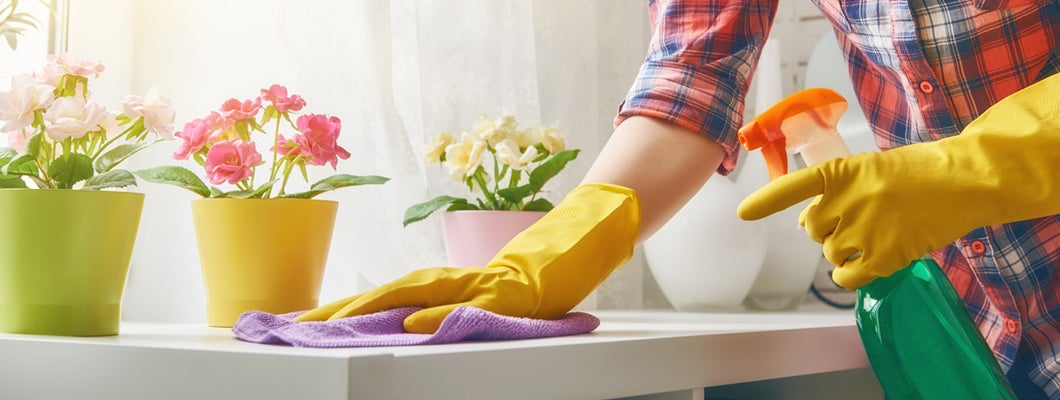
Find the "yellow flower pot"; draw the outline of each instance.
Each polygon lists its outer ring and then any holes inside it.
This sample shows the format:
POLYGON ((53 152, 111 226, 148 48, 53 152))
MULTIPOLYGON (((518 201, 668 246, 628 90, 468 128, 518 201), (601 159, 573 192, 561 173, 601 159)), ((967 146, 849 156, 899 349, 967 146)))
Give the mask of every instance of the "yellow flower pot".
POLYGON ((257 310, 276 314, 316 308, 338 205, 335 201, 298 199, 200 199, 191 202, 207 299, 207 324, 216 327, 231 327, 242 312, 257 310))
POLYGON ((144 199, 144 194, 123 192, 68 190, 2 189, 0 193, 0 281, 0 332, 73 336, 101 336, 118 334, 121 302, 144 199))

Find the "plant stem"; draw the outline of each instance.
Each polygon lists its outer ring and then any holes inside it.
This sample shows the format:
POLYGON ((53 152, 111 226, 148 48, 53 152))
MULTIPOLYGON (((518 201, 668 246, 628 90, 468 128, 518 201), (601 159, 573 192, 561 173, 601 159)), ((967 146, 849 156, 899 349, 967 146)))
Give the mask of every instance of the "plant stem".
POLYGON ((480 187, 483 191, 486 198, 494 210, 500 210, 499 205, 494 197, 494 194, 490 192, 485 181, 481 176, 480 171, 476 171, 476 172, 473 176, 474 180, 478 183, 480 187))
MULTIPOLYGON (((127 128, 119 134, 106 141, 95 153, 91 158, 94 160, 98 157, 112 144, 118 139, 124 136, 130 132, 136 125, 136 121, 132 121, 134 122, 127 128)), ((142 116, 137 119, 143 118, 142 116)))
MULTIPOLYGON (((285 189, 288 182, 290 173, 293 168, 293 162, 285 162, 284 174, 283 179, 278 196, 281 196, 285 194, 285 189)), ((286 158, 283 160, 287 160, 286 158)))
POLYGON ((274 140, 273 157, 269 180, 272 181, 276 179, 276 174, 278 170, 277 160, 279 148, 278 146, 279 144, 278 140, 280 127, 280 119, 278 116, 276 119, 276 126, 274 134, 274 140))

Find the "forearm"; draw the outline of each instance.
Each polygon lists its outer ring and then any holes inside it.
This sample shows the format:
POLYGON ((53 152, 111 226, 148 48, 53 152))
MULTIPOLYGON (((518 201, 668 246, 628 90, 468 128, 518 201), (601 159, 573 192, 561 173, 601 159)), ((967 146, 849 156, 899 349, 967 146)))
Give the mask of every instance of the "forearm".
POLYGON ((626 119, 618 127, 586 175, 582 183, 609 183, 633 189, 638 194, 641 210, 641 227, 638 242, 645 240, 665 224, 696 193, 719 166, 725 154, 721 146, 713 140, 695 133, 688 129, 653 118, 636 116, 626 119))

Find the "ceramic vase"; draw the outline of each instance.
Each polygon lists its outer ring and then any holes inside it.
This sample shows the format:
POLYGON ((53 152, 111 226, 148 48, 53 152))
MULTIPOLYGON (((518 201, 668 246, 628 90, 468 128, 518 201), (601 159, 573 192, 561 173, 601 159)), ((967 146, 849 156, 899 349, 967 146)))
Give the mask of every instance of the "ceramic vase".
POLYGON ((644 243, 643 247, 648 266, 664 295, 677 310, 693 312, 708 311, 734 311, 743 309, 742 303, 761 268, 766 248, 766 229, 762 223, 744 221, 737 218, 736 209, 742 197, 735 184, 726 177, 713 176, 699 191, 670 221, 644 243))
POLYGON ((118 334, 121 311, 121 303, 144 200, 142 193, 72 190, 0 189, 0 221, 4 222, 0 235, 0 332, 73 336, 101 336, 118 334))
POLYGON ((231 327, 243 312, 255 310, 277 314, 310 309, 317 307, 338 204, 328 200, 286 199, 198 199, 191 203, 206 294, 207 312, 207 325, 215 327, 231 327))
POLYGON ((442 221, 448 265, 453 267, 484 266, 515 236, 544 216, 547 212, 532 211, 463 210, 444 212, 442 221))
MULTIPOLYGON (((745 304, 748 308, 774 311, 798 309, 804 299, 814 278, 819 262, 823 258, 821 245, 813 241, 798 223, 798 217, 802 210, 809 204, 808 200, 760 220, 765 224, 767 233, 767 247, 761 271, 749 291, 745 304)), ((764 159, 757 152, 748 154, 744 152, 739 170, 735 171, 735 182, 744 197, 769 182, 769 175, 764 159)), ((798 168, 798 161, 793 157, 789 157, 789 168, 793 170, 798 168)))

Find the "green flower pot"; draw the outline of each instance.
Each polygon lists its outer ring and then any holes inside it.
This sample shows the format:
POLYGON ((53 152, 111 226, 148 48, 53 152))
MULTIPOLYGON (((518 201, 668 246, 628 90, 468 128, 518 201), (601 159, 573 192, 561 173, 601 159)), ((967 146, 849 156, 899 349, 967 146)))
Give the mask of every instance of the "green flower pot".
POLYGON ((145 195, 139 193, 67 190, 0 189, 0 332, 73 336, 100 336, 117 334, 120 320, 120 306, 145 195))

